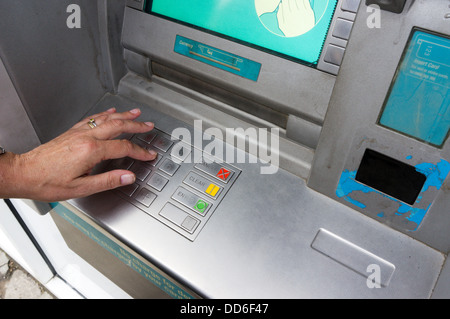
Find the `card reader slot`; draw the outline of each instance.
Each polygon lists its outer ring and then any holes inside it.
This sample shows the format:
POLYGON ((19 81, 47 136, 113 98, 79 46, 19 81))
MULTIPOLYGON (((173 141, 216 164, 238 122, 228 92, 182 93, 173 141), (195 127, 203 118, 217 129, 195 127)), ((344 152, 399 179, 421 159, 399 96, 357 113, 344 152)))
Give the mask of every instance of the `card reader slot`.
POLYGON ((416 168, 380 153, 370 149, 366 149, 357 173, 355 179, 364 184, 413 206, 426 180, 426 176, 416 170, 416 168))

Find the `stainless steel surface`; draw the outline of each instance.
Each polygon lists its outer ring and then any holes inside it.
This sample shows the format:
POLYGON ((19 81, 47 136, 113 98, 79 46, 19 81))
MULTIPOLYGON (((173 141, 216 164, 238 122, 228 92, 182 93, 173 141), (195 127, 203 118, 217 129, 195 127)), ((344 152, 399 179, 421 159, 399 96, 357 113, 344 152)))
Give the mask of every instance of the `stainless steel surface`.
POLYGON ((167 183, 168 181, 169 180, 163 177, 159 174, 154 174, 149 180, 147 184, 158 191, 161 191, 167 183))
MULTIPOLYGON (((199 95, 184 94, 184 91, 178 86, 172 87, 160 83, 158 78, 150 81, 133 73, 130 73, 121 80, 119 87, 119 94, 123 96, 128 96, 138 103, 151 105, 155 110, 168 115, 192 126, 196 120, 202 120, 202 130, 206 130, 210 128, 219 129, 225 138, 227 128, 242 128, 244 131, 255 126, 251 124, 214 108, 210 107, 211 100, 199 95)), ((300 177, 306 179, 309 175, 310 168, 314 154, 314 150, 284 137, 282 130, 280 132, 278 141, 279 143, 279 152, 275 154, 279 157, 279 166, 300 177)), ((242 150, 249 152, 255 156, 259 156, 262 160, 271 161, 270 157, 265 156, 264 152, 255 153, 251 150, 258 149, 257 141, 246 139, 246 136, 237 136, 234 146, 242 150)), ((270 130, 267 134, 267 142, 272 139, 270 130)), ((164 123, 165 127, 170 126, 170 121, 164 123)), ((317 130, 316 126, 312 135, 316 136, 317 130)))
POLYGON ((187 231, 192 234, 200 223, 200 221, 191 215, 185 212, 185 211, 170 203, 167 203, 162 209, 159 213, 159 215, 165 218, 177 226, 187 231))
MULTIPOLYGON (((260 175, 259 164, 235 164, 242 172, 195 240, 191 241, 119 197, 107 193, 71 202, 103 228, 140 254, 158 265, 164 265, 164 270, 171 276, 184 279, 186 285, 204 297, 221 298, 304 298, 323 297, 386 298, 429 298, 446 257, 441 253, 401 233, 383 225, 351 209, 308 188, 301 179, 283 170, 274 175, 260 175), (324 229, 395 266, 395 270, 386 287, 369 289, 367 285, 367 278, 312 248, 311 245, 320 229, 324 229), (257 194, 269 194, 264 196, 254 196, 257 194), (206 259, 209 267, 204 267, 206 259), (216 278, 228 278, 223 281, 216 278)), ((148 107, 121 97, 106 96, 94 111, 99 111, 113 104, 121 108, 139 105, 143 108, 143 118, 155 121, 168 132, 178 127, 192 128, 148 107)), ((346 256, 350 261, 361 260, 361 253, 346 256)))
POLYGON ((289 115, 286 130, 286 137, 303 145, 314 150, 317 146, 320 135, 321 129, 321 125, 307 121, 301 118, 297 117, 293 115, 289 115))
POLYGON ((130 137, 131 140, 148 149, 157 149, 159 153, 157 159, 149 162, 142 162, 127 158, 118 159, 103 163, 95 170, 100 171, 115 169, 129 169, 137 175, 135 184, 118 188, 113 196, 117 195, 151 216, 161 221, 167 226, 173 229, 190 240, 195 240, 214 212, 239 175, 239 170, 228 164, 212 164, 213 156, 193 148, 194 146, 178 140, 168 132, 164 132, 159 129, 154 129, 151 133, 139 134, 130 137), (196 203, 191 203, 191 199, 196 199, 196 203), (184 193, 179 186, 185 187, 184 193), (180 150, 184 151, 180 158, 180 150))
POLYGON ((375 277, 373 281, 369 279, 371 284, 387 287, 395 271, 395 267, 393 264, 350 242, 324 229, 320 229, 311 245, 312 248, 320 252, 346 267, 353 270, 365 278, 369 278, 368 274, 373 270, 371 267, 376 267, 379 271, 379 278, 375 277))
POLYGON ((179 167, 179 165, 172 161, 172 160, 168 158, 164 160, 160 167, 160 170, 170 176, 172 176, 175 174, 179 167))
POLYGON ((449 286, 450 278, 450 259, 447 257, 445 264, 441 272, 437 283, 435 289, 434 287, 432 298, 439 299, 448 299, 450 295, 450 284, 449 286))
POLYGON ((136 199, 138 201, 143 205, 147 207, 149 207, 153 202, 156 198, 156 195, 147 189, 143 188, 144 189, 141 189, 136 199))

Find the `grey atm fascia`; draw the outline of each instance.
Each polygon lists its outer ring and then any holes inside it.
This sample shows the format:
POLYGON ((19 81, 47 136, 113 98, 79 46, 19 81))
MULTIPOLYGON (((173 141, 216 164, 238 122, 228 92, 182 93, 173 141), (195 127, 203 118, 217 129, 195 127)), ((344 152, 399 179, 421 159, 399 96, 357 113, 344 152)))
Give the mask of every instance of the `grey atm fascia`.
MULTIPOLYGON (((2 57, 19 94, 37 132, 47 129, 47 120, 60 125, 57 130, 37 135, 44 140, 67 128, 87 112, 93 114, 115 105, 119 111, 140 106, 143 120, 154 120, 158 128, 168 133, 181 126, 193 131, 192 120, 203 119, 206 128, 248 127, 252 126, 273 127, 272 122, 236 109, 165 78, 179 76, 188 80, 199 79, 204 84, 230 91, 234 101, 245 95, 247 100, 266 107, 281 114, 280 157, 280 169, 276 175, 261 176, 259 164, 234 164, 241 172, 197 238, 189 240, 113 193, 104 193, 66 203, 81 220, 122 248, 157 270, 158 274, 194 291, 193 295, 210 298, 429 298, 437 291, 448 298, 449 261, 448 210, 450 197, 448 188, 439 192, 436 200, 421 228, 414 232, 389 227, 357 211, 335 197, 336 185, 346 163, 357 163, 358 146, 364 135, 370 135, 373 148, 401 160, 405 147, 413 147, 416 157, 449 159, 449 141, 441 151, 374 125, 412 29, 417 26, 437 32, 448 33, 450 20, 443 19, 449 4, 444 0, 408 1, 402 14, 381 12, 382 29, 367 28, 367 8, 362 1, 340 71, 337 76, 238 45, 232 42, 155 17, 138 10, 144 1, 128 1, 134 8, 118 2, 85 0, 80 2, 93 23, 80 30, 68 30, 64 44, 55 41, 38 48, 44 52, 37 55, 26 47, 31 41, 25 41, 16 53, 6 50, 17 42, 13 32, 10 38, 2 38, 2 57), (257 84, 183 58, 172 51, 176 32, 183 32, 197 40, 245 56, 249 51, 264 67, 257 84), (59 45, 64 46, 64 60, 48 63, 46 67, 65 71, 40 84, 53 105, 33 98, 37 90, 29 82, 45 72, 38 58, 47 56, 59 45), (289 139, 290 130, 308 127, 298 135, 322 133, 318 145, 307 146, 289 139), (367 267, 376 263, 382 272, 379 290, 367 287, 367 267), (62 104, 47 88, 56 89, 69 82, 69 96, 89 98, 89 102, 65 96, 62 104), (95 74, 105 75, 108 66, 120 68, 110 86, 96 80, 95 74), (80 38, 85 46, 71 46, 68 42, 76 42, 79 34, 73 31, 85 32, 80 38), (124 17, 123 31, 116 31, 114 22, 124 17), (77 59, 65 58, 87 54, 80 69, 77 59), (123 50, 127 70, 116 55, 123 50), (91 44, 91 34, 98 36, 101 45, 91 44), (26 62, 31 63, 25 74, 21 66, 26 62), (123 49, 115 41, 121 33, 123 49), (61 105, 68 105, 59 113, 61 105), (56 121, 58 114, 64 121, 56 121)), ((116 258, 59 215, 51 213, 64 236, 69 247, 134 297, 156 296, 146 284, 146 279, 116 258), (131 281, 126 271, 134 273, 131 281)), ((38 20, 50 6, 57 7, 62 2, 53 0, 38 9, 5 3, 7 10, 14 9, 38 20)), ((53 16, 42 38, 47 39, 59 20, 53 16)))
MULTIPOLYGON (((208 118, 185 105, 185 110, 174 110, 164 106, 159 110, 191 124, 196 119, 203 119, 204 128, 215 127, 222 129, 223 134, 226 127, 260 127, 280 129, 280 167, 304 179, 308 177, 315 147, 316 147, 336 79, 339 66, 325 61, 329 47, 345 49, 348 41, 333 31, 339 20, 353 24, 360 1, 339 0, 337 6, 317 69, 313 68, 204 32, 143 12, 143 2, 129 0, 125 13, 122 40, 127 65, 130 70, 146 78, 151 78, 153 82, 182 93, 243 121, 242 123, 228 122, 226 117, 213 119, 208 118), (249 80, 185 57, 173 51, 177 34, 258 62, 263 65, 257 81, 249 80)), ((121 86, 123 94, 136 96, 139 89, 135 82, 123 80, 121 86)), ((158 94, 152 94, 142 86, 140 91, 154 96, 158 94)))
POLYGON ((357 16, 355 26, 331 100, 319 143, 316 152, 308 186, 316 190, 413 237, 445 253, 450 250, 450 238, 448 231, 450 224, 450 195, 448 178, 439 191, 435 189, 429 210, 420 226, 416 229, 410 229, 405 223, 405 219, 395 214, 378 216, 377 205, 398 206, 395 202, 383 200, 382 196, 373 196, 361 193, 359 198, 365 202, 365 209, 352 204, 336 195, 336 189, 343 171, 357 169, 366 147, 403 162, 408 162, 404 159, 411 157, 410 164, 414 165, 425 162, 436 163, 442 159, 450 161, 450 140, 446 141, 442 148, 434 147, 376 124, 403 53, 413 28, 419 28, 448 36, 450 28, 449 1, 408 1, 402 14, 381 13, 381 28, 369 29, 366 25, 366 15, 357 16))
POLYGON ((228 40, 203 32, 151 15, 135 10, 127 9, 125 13, 125 21, 123 33, 123 44, 125 48, 149 57, 153 63, 159 63, 225 89, 236 94, 244 96, 261 104, 270 106, 286 114, 291 114, 301 117, 307 116, 310 120, 321 123, 324 119, 328 103, 335 80, 334 76, 263 52, 240 45, 228 40), (251 81, 198 62, 185 57, 174 52, 175 38, 177 34, 245 57, 250 53, 252 60, 260 62, 263 66, 257 82, 251 81))
MULTIPOLYGON (((325 119, 317 151, 282 137, 280 142, 281 170, 274 176, 265 177, 258 174, 256 165, 239 165, 243 172, 201 234, 191 243, 175 233, 160 227, 136 209, 127 209, 126 215, 120 211, 123 202, 104 198, 79 200, 71 202, 150 260, 154 261, 203 296, 211 297, 230 296, 354 296, 363 297, 430 296, 445 259, 442 254, 447 252, 449 239, 444 229, 448 222, 443 212, 448 196, 442 192, 422 228, 413 233, 401 229, 405 235, 381 224, 336 201, 336 185, 345 163, 353 154, 351 150, 357 132, 369 127, 376 132, 376 120, 412 28, 416 25, 439 32, 445 32, 446 21, 442 21, 443 4, 437 1, 424 3, 409 1, 402 15, 381 12, 383 29, 370 29, 367 25, 366 5, 361 6, 340 72, 337 76, 316 70, 255 50, 243 47, 227 40, 162 19, 131 8, 126 8, 122 40, 127 66, 133 72, 122 79, 119 86, 119 95, 132 98, 135 102, 147 104, 164 115, 158 115, 158 125, 169 133, 177 124, 166 115, 188 123, 201 118, 209 126, 222 128, 253 124, 271 125, 256 117, 244 115, 181 85, 167 80, 166 76, 178 76, 186 80, 200 79, 203 83, 222 88, 233 93, 320 127, 325 119), (173 52, 174 40, 178 33, 243 56, 251 52, 253 60, 261 61, 264 67, 257 84, 185 58, 173 52), (368 263, 377 262, 386 276, 383 280, 384 290, 368 290, 363 277, 368 263), (223 278, 229 276, 246 287, 238 293, 234 284, 205 278, 223 278), (274 188, 277 196, 242 196, 241 192, 252 190, 259 194, 274 194, 274 188), (251 266, 242 267, 241 258, 252 259, 251 266), (200 270, 204 260, 208 260, 208 267, 200 270), (308 180, 307 184, 289 172, 308 180), (417 238, 434 247, 427 246, 411 237, 417 238), (421 12, 429 12, 432 18, 423 16, 421 12), (109 217, 99 212, 107 208, 109 217), (442 230, 438 235, 432 230, 442 230), (215 112, 214 108, 227 112, 215 112), (271 279, 262 279, 270 274, 271 279), (319 190, 325 197, 313 190, 319 190)), ((374 133, 375 139, 383 134, 384 146, 394 148, 404 142, 403 136, 383 131, 374 133)), ((421 145, 417 149, 436 156, 448 157, 448 145, 440 153, 421 145)), ((99 109, 104 108, 110 97, 98 104, 99 109)), ((144 115, 157 115, 154 111, 146 110, 144 115)), ((387 154, 396 158, 395 151, 387 154)))
MULTIPOLYGON (((267 116, 262 113, 253 116, 231 110, 226 110, 235 116, 251 123, 256 123, 259 127, 278 126, 286 136, 312 149, 316 146, 336 77, 332 74, 318 71, 306 66, 200 31, 136 10, 127 8, 125 14, 125 20, 123 32, 123 43, 129 67, 136 73, 148 76, 148 72, 154 71, 153 75, 156 79, 160 76, 181 79, 182 86, 197 79, 200 86, 205 85, 225 91, 229 97, 225 100, 225 104, 233 105, 234 101, 244 99, 241 103, 245 112, 255 105, 261 110, 266 110, 267 116), (233 53, 257 61, 263 65, 262 69, 257 82, 251 81, 184 57, 174 52, 175 38, 177 34, 233 53)), ((347 13, 354 19, 355 14, 347 13)), ((207 91, 204 87, 199 90, 207 91)))

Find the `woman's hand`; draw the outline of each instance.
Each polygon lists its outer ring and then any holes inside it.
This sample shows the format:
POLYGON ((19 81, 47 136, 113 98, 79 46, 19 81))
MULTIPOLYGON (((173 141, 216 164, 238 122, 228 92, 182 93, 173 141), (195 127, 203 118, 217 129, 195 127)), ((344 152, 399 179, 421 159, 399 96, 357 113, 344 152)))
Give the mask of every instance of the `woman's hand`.
MULTIPOLYGON (((11 171, 13 178, 8 197, 28 198, 43 201, 57 201, 87 196, 99 192, 130 184, 135 181, 135 176, 132 172, 125 170, 115 170, 96 175, 89 175, 94 166, 104 160, 128 157, 143 161, 148 161, 156 158, 156 153, 142 148, 127 140, 112 140, 123 133, 143 133, 153 130, 153 123, 147 122, 143 123, 134 121, 141 113, 139 109, 117 114, 114 108, 105 112, 95 115, 78 123, 69 130, 53 140, 27 153, 10 157, 12 164, 11 171), (96 127, 91 128, 87 123, 91 118, 95 120, 96 127)), ((0 175, 0 187, 4 187, 0 175)))

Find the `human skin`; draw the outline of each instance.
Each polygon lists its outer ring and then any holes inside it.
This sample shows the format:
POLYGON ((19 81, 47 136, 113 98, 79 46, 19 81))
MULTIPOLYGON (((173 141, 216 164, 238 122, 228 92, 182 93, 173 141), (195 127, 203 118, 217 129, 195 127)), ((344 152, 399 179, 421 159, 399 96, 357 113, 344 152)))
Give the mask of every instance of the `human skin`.
POLYGON ((49 202, 82 197, 134 183, 136 177, 131 171, 123 170, 115 170, 96 175, 90 175, 94 166, 104 160, 128 157, 143 161, 150 161, 156 157, 156 153, 142 148, 132 143, 128 140, 114 139, 124 133, 143 133, 151 131, 154 127, 154 123, 134 121, 142 114, 138 108, 127 112, 119 113, 113 108, 107 111, 92 116, 79 122, 66 132, 54 139, 24 154, 16 154, 8 152, 0 157, 0 198, 25 198, 49 202), (90 118, 95 119, 96 127, 92 129, 87 123, 90 118))

